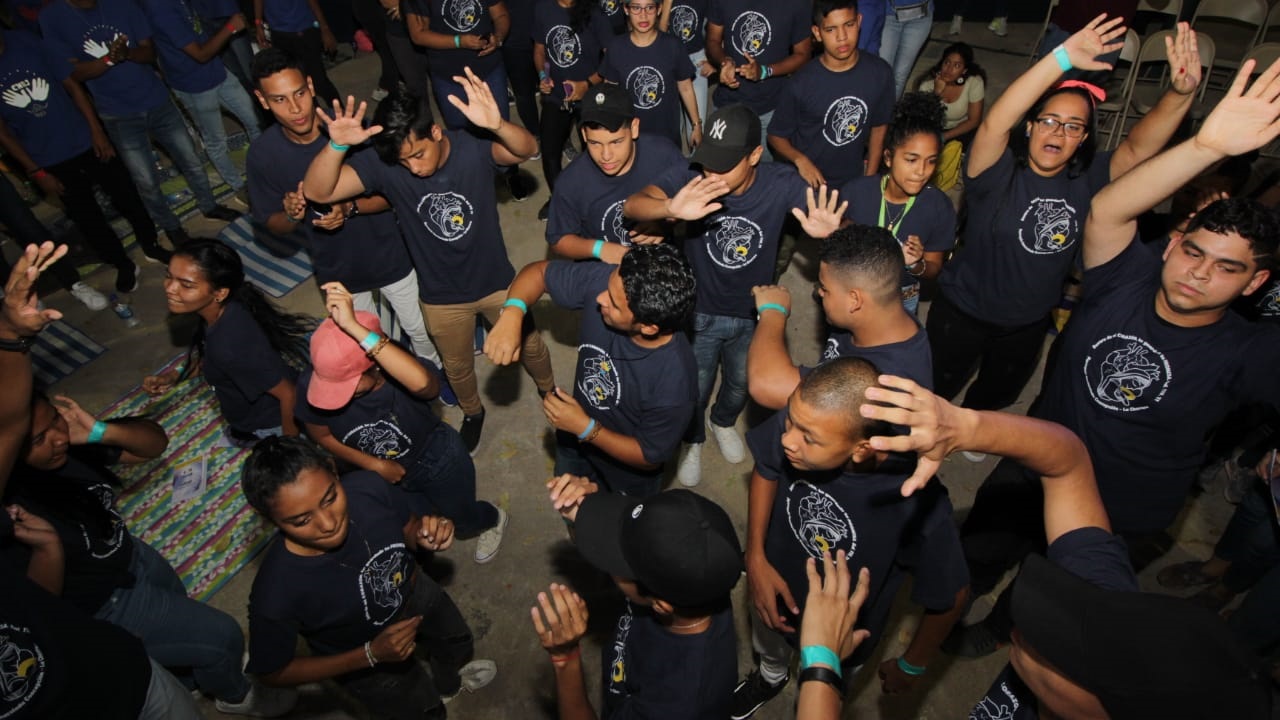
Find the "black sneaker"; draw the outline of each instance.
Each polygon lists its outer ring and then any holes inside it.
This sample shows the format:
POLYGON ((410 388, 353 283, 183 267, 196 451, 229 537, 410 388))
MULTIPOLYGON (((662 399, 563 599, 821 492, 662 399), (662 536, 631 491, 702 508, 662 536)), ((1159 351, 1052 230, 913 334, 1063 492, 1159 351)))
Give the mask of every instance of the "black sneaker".
POLYGON ((120 293, 131 293, 137 290, 139 282, 140 267, 131 262, 128 266, 117 269, 116 290, 120 293))
POLYGON ((968 626, 956 624, 940 646, 944 653, 957 657, 977 659, 991 654, 1004 645, 985 622, 979 622, 968 626))
POLYGON ((536 189, 534 181, 530 178, 525 177, 522 173, 516 172, 506 175, 507 186, 513 199, 518 202, 522 202, 528 199, 536 189))
POLYGON ((240 217, 242 214, 226 206, 221 204, 213 206, 215 207, 208 211, 202 211, 202 215, 207 218, 220 221, 230 222, 234 221, 240 217))
POLYGON ((762 678, 758 667, 753 670, 735 687, 730 706, 730 720, 745 720, 753 716, 762 706, 775 697, 785 688, 789 680, 789 675, 776 685, 771 685, 762 678))
POLYGON ((459 432, 470 455, 474 457, 475 453, 480 441, 482 429, 485 417, 485 413, 483 410, 479 413, 474 415, 465 415, 459 432))
POLYGON ((548 200, 541 206, 537 214, 538 220, 543 221, 547 221, 549 216, 550 200, 548 200))

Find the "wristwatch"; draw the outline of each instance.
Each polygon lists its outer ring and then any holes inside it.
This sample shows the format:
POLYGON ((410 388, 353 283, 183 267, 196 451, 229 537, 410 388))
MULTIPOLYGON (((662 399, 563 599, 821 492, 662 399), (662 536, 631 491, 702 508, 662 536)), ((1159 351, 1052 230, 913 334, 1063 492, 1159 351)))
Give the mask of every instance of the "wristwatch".
POLYGON ((33 345, 35 341, 35 336, 21 336, 15 339, 0 338, 0 351, 27 353, 33 345))

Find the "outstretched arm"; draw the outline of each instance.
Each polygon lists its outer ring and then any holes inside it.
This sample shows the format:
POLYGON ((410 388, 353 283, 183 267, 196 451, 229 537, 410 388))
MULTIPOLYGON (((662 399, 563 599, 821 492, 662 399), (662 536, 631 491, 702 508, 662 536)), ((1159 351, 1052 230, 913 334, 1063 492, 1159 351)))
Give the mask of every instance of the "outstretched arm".
MULTIPOLYGON (((393 342, 381 343, 387 336, 377 333, 380 337, 375 343, 376 350, 365 350, 373 353, 373 359, 382 371, 415 397, 428 400, 435 398, 439 393, 439 382, 412 354, 393 342)), ((356 320, 353 296, 342 283, 334 281, 320 287, 326 293, 325 305, 329 315, 337 326, 355 342, 361 342, 372 333, 356 320)))
POLYGON ((791 306, 789 290, 781 286, 756 286, 752 290, 759 317, 758 324, 749 346, 747 362, 749 392, 753 400, 768 409, 781 410, 801 380, 799 369, 793 364, 788 352, 785 338, 786 322, 791 306), (788 312, 778 311, 773 305, 783 308, 788 312))
POLYGON ((314 158, 304 177, 303 188, 306 197, 320 203, 330 203, 350 198, 365 193, 366 189, 357 172, 344 163, 346 147, 359 145, 383 130, 381 126, 363 127, 363 120, 368 104, 362 101, 357 107, 353 96, 348 96, 345 109, 336 99, 333 104, 333 116, 328 115, 322 108, 316 107, 319 120, 327 126, 330 140, 314 158))
POLYGON ((1255 64, 1251 59, 1242 66, 1226 95, 1210 114, 1193 138, 1146 161, 1104 188, 1093 199, 1085 230, 1084 269, 1103 265, 1121 253, 1135 236, 1138 217, 1219 160, 1261 148, 1280 135, 1280 60, 1268 67, 1249 88, 1245 89, 1255 64))
POLYGON ((529 308, 547 292, 545 276, 549 261, 537 261, 526 266, 517 274, 508 291, 508 301, 485 341, 484 354, 497 365, 507 365, 518 361, 523 338, 523 319, 529 308))
POLYGON ((1185 21, 1177 24, 1176 36, 1164 38, 1172 80, 1169 88, 1159 100, 1154 108, 1137 123, 1112 155, 1110 166, 1110 177, 1114 180, 1163 149, 1170 140, 1194 102, 1194 96, 1201 80, 1202 67, 1195 33, 1185 21))

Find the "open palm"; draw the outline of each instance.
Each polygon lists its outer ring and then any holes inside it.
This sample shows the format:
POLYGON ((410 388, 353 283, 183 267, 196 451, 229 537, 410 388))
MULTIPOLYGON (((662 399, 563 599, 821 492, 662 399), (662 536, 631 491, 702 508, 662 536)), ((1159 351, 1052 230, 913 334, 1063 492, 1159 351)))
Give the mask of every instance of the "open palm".
POLYGON ((1227 94, 1208 116, 1195 138, 1198 144, 1229 156, 1239 155, 1264 146, 1280 135, 1280 59, 1262 72, 1250 87, 1245 87, 1255 64, 1252 59, 1242 66, 1227 94))
POLYGON ((361 101, 357 106, 353 96, 348 96, 345 107, 337 100, 333 100, 333 116, 326 114, 323 109, 317 107, 317 113, 320 119, 327 127, 330 140, 337 144, 352 146, 359 145, 383 129, 378 125, 364 127, 363 121, 367 108, 367 102, 361 101))

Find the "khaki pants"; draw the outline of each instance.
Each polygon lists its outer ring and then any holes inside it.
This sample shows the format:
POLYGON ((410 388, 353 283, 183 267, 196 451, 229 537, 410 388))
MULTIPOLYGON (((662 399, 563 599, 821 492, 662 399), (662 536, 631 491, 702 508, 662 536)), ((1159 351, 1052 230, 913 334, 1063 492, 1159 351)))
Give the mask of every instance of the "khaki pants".
MULTIPOLYGON (((495 323, 508 293, 505 289, 471 302, 449 305, 430 305, 423 303, 422 309, 429 333, 434 340, 450 384, 458 398, 460 407, 466 415, 475 415, 483 411, 474 368, 474 336, 476 315, 482 315, 491 323, 495 323)), ((525 315, 524 340, 521 350, 520 361, 541 392, 549 391, 554 384, 549 352, 535 327, 530 313, 525 315)))

